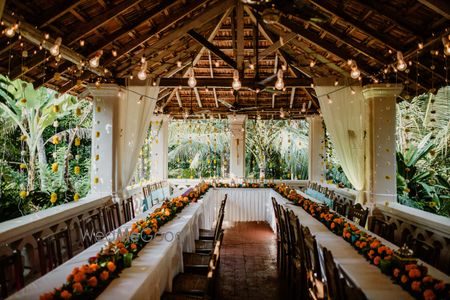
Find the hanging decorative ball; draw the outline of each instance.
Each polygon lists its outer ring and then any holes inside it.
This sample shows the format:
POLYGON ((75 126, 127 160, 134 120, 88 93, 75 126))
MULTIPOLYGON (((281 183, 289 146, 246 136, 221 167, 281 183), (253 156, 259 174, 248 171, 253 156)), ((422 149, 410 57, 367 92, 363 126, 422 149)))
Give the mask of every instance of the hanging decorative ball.
POLYGON ((51 193, 50 201, 53 205, 57 200, 57 194, 54 192, 51 193))
POLYGON ((60 108, 59 105, 53 105, 53 112, 56 113, 60 112, 60 108))
POLYGON ((58 172, 58 167, 59 167, 58 163, 53 163, 51 166, 51 168, 54 173, 58 172))
POLYGON ((59 125, 59 123, 56 119, 53 123, 53 127, 57 128, 59 125))
POLYGON ((55 73, 53 78, 58 81, 61 80, 61 73, 57 72, 55 73))
POLYGON ((95 160, 98 161, 100 158, 99 154, 96 154, 95 156, 95 160))
POLYGON ((81 174, 80 173, 80 167, 79 166, 75 166, 74 169, 74 173, 77 175, 81 174))
POLYGON ((57 158, 57 154, 55 151, 53 154, 52 152, 52 156, 55 160, 57 158))
POLYGON ((100 136, 100 132, 98 131, 96 131, 96 138, 99 138, 100 136))
POLYGON ((54 135, 52 139, 52 143, 55 145, 59 144, 60 143, 60 139, 58 135, 54 135))
POLYGON ((74 201, 76 202, 80 199, 80 195, 77 193, 75 193, 73 197, 74 201))
POLYGON ((75 155, 75 159, 78 160, 81 158, 80 155, 76 154, 78 155, 75 155))
POLYGON ((100 106, 96 106, 96 110, 98 113, 101 112, 101 107, 100 106))
POLYGON ((20 141, 26 141, 27 140, 27 136, 25 135, 21 135, 20 137, 20 141))
POLYGON ((82 111, 81 108, 78 107, 78 109, 77 107, 75 111, 76 115, 77 116, 81 116, 82 115, 82 111))
POLYGON ((25 163, 21 163, 20 165, 20 169, 27 169, 27 165, 25 163))
POLYGON ((20 152, 21 156, 25 156, 26 155, 26 151, 24 150, 23 150, 20 152))
POLYGON ((22 191, 19 192, 19 196, 23 199, 27 197, 28 194, 27 191, 22 190, 22 191))
POLYGON ((26 104, 27 103, 27 99, 26 98, 22 98, 20 101, 21 104, 26 104))
POLYGON ((94 184, 98 184, 99 183, 99 179, 96 175, 96 177, 94 177, 94 184))
POLYGON ((81 141, 79 137, 78 137, 76 137, 74 141, 74 145, 78 147, 79 145, 80 147, 81 141))

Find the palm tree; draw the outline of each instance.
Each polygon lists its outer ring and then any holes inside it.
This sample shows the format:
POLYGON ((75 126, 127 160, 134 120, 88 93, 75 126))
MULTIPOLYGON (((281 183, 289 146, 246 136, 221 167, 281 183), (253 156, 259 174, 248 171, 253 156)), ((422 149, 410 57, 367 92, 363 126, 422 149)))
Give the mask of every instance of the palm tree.
POLYGON ((23 139, 28 148, 29 160, 27 165, 28 173, 28 192, 34 189, 36 166, 36 155, 38 150, 38 146, 42 143, 42 134, 47 127, 52 126, 57 119, 66 115, 77 108, 78 104, 75 97, 67 95, 60 97, 56 97, 56 92, 47 89, 43 87, 35 90, 32 84, 23 81, 19 79, 12 81, 3 76, 0 76, 0 112, 3 118, 12 122, 20 129, 23 139))

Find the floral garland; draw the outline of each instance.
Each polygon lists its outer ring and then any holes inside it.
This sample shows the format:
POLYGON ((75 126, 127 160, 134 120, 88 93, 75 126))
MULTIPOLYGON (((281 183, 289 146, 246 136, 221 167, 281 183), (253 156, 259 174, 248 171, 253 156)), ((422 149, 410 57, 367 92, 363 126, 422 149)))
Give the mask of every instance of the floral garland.
POLYGON ((346 218, 313 201, 306 199, 295 191, 284 184, 280 184, 275 187, 276 191, 291 201, 296 205, 302 207, 305 211, 318 220, 334 233, 341 236, 372 264, 378 267, 385 274, 391 277, 394 282, 399 285, 417 299, 433 300, 438 299, 450 299, 450 284, 434 278, 427 274, 427 269, 425 266, 418 264, 416 260, 412 260, 404 259, 395 254, 393 250, 382 244, 380 240, 369 234, 361 230, 351 223, 347 222, 346 218))
POLYGON ((158 208, 144 219, 141 219, 131 225, 131 230, 104 248, 94 257, 89 258, 88 263, 79 267, 75 267, 67 277, 66 283, 50 292, 42 294, 40 300, 61 299, 94 299, 104 290, 113 279, 118 277, 120 272, 125 268, 131 266, 131 260, 137 257, 138 253, 146 244, 150 242, 157 233, 159 228, 174 218, 181 210, 192 202, 196 202, 208 189, 209 185, 205 183, 201 183, 197 186, 181 196, 166 201, 158 208))

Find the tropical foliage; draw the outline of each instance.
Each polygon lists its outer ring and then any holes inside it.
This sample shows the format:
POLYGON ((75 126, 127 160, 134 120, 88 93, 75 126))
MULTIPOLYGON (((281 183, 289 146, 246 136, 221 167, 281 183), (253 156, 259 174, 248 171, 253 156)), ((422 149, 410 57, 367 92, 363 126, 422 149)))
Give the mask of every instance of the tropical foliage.
POLYGON ((1 128, 0 143, 2 156, 0 160, 0 208, 2 220, 12 218, 50 206, 79 199, 89 191, 89 179, 85 177, 89 170, 90 160, 90 133, 90 103, 86 101, 78 101, 75 97, 68 95, 58 96, 55 92, 43 87, 35 89, 32 84, 19 80, 10 81, 7 77, 0 76, 0 116, 1 128))

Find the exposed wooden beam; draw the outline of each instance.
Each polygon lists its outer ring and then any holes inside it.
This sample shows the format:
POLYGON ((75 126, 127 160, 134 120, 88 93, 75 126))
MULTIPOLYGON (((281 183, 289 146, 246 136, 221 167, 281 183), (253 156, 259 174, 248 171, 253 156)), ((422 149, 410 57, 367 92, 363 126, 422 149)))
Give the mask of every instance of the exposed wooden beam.
POLYGON ((237 69, 237 65, 235 61, 206 39, 201 35, 195 31, 190 29, 187 33, 194 39, 201 44, 201 45, 209 50, 221 59, 228 65, 233 69, 237 69))
MULTIPOLYGON (((211 88, 230 88, 233 78, 197 78, 197 83, 196 87, 211 88)), ((174 88, 179 86, 187 88, 189 87, 187 83, 188 79, 186 78, 160 78, 160 87, 170 87, 174 88)), ((299 88, 304 87, 310 87, 313 79, 307 78, 284 78, 285 85, 287 88, 291 87, 295 87, 299 88)), ((257 84, 253 78, 241 78, 242 87, 256 88, 257 84)), ((276 79, 274 78, 267 84, 272 84, 276 79)), ((146 84, 143 81, 142 84, 146 84)))
POLYGON ((275 108, 275 100, 276 94, 274 94, 276 93, 272 94, 272 108, 275 108))
POLYGON ((441 15, 447 19, 450 19, 450 4, 448 1, 438 0, 418 0, 419 2, 435 12, 441 15))
POLYGON ((295 96, 296 89, 297 88, 293 87, 291 92, 290 101, 290 109, 294 108, 293 107, 295 96))
POLYGON ((237 21, 236 30, 236 41, 237 45, 236 58, 237 66, 240 72, 242 73, 244 69, 244 14, 244 5, 241 1, 237 1, 236 10, 236 23, 237 21))
MULTIPOLYGON (((259 53, 258 54, 258 59, 262 59, 266 57, 276 51, 280 48, 282 47, 297 36, 297 34, 291 32, 287 34, 282 36, 281 35, 278 41, 273 42, 272 45, 267 48, 259 53)), ((256 56, 249 61, 253 64, 257 63, 256 62, 256 56)))
POLYGON ((64 15, 65 14, 76 7, 82 2, 85 0, 77 0, 75 1, 63 1, 53 7, 52 8, 45 11, 44 14, 39 16, 39 19, 41 22, 37 24, 38 28, 42 28, 48 25, 64 15))
POLYGON ((126 0, 117 5, 113 6, 102 13, 98 16, 86 23, 79 24, 76 28, 68 37, 63 39, 68 40, 67 44, 72 45, 80 40, 80 39, 94 31, 119 15, 125 12, 134 6, 138 5, 138 4, 144 0, 126 0))
POLYGON ((183 108, 182 102, 180 96, 179 91, 178 93, 178 88, 175 88, 175 93, 178 104, 180 108, 183 108))
POLYGON ((201 108, 203 107, 202 104, 198 90, 198 88, 196 87, 194 87, 194 93, 199 107, 201 108))

